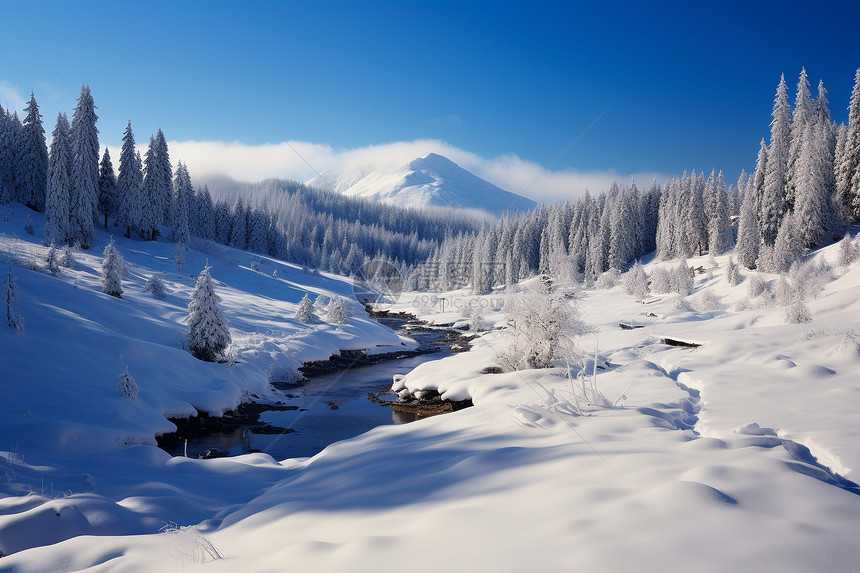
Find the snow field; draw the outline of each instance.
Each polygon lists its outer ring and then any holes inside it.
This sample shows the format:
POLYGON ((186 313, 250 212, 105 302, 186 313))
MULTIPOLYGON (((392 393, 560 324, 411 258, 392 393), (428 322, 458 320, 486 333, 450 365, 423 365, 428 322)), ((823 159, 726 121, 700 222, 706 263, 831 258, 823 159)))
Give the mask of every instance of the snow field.
MULTIPOLYGON (((839 269, 817 298, 808 300, 812 323, 783 324, 783 308, 763 303, 739 312, 735 305, 747 297, 747 280, 732 288, 722 275, 729 257, 718 257, 713 276, 698 275, 695 292, 680 309, 677 295, 652 295, 642 305, 621 288, 585 291, 580 303, 584 320, 598 331, 577 341, 590 357, 598 353, 597 386, 610 401, 624 393, 623 408, 599 408, 583 404, 583 417, 563 408, 571 390, 562 368, 481 375, 505 349, 504 333, 493 330, 475 341, 473 350, 420 366, 399 382, 405 391, 436 389, 451 399, 471 397, 476 407, 402 426, 386 426, 332 445, 313 458, 278 461, 261 454, 214 460, 172 458, 148 444, 61 456, 55 447, 33 451, 4 445, 5 497, 0 502, 1 571, 269 571, 286 569, 329 571, 572 571, 660 571, 678 567, 708 570, 851 571, 860 561, 855 535, 860 525, 860 496, 849 491, 860 457, 857 445, 857 342, 851 330, 860 325, 860 265, 839 269), (25 497, 13 488, 44 479, 54 487, 25 497), (708 288, 723 308, 697 311, 697 301, 708 288), (697 349, 670 347, 660 341, 668 336, 705 343, 697 349), (632 331, 618 328, 621 321, 644 325, 632 331)), ((107 353, 141 353, 130 367, 153 425, 167 403, 178 408, 205 401, 223 405, 251 379, 262 383, 251 390, 264 392, 265 368, 279 359, 280 336, 295 333, 296 356, 313 356, 312 345, 369 342, 373 324, 335 328, 319 324, 306 334, 291 318, 305 289, 344 289, 335 277, 313 278, 283 264, 277 273, 295 293, 279 300, 269 275, 209 259, 242 362, 230 368, 188 361, 177 341, 183 306, 177 302, 136 302, 135 279, 120 302, 98 293, 97 277, 79 269, 78 286, 17 268, 27 337, 39 337, 53 354, 70 357, 41 322, 65 329, 79 353, 85 348, 81 330, 101 344, 120 336, 107 353), (34 311, 47 281, 65 284, 63 306, 34 311), (166 372, 136 373, 146 361, 168 361, 178 369, 157 389, 145 381, 166 372), (105 303, 130 303, 135 319, 114 317, 105 303), (221 391, 212 391, 201 379, 218 371, 221 391)), ((83 390, 63 394, 68 403, 95 412, 115 404, 115 381, 123 367, 104 367, 94 358, 76 371, 104 371, 104 387, 75 377, 83 390)), ((166 275, 171 263, 169 244, 117 241, 132 267, 161 255, 166 275)), ((17 335, 5 334, 3 357, 29 385, 54 367, 7 351, 17 335)), ((83 418, 62 418, 58 404, 51 415, 68 427, 41 430, 49 442, 73 428, 87 434, 83 418)), ((40 392, 14 389, 15 407, 20 410, 40 392)), ((3 430, 4 439, 25 433, 21 414, 3 430)), ((127 419, 110 413, 103 422, 111 436, 127 419)), ((438 323, 466 320, 458 311, 432 317, 438 323)), ((205 254, 191 252, 187 268, 203 267, 205 254)), ((504 314, 490 311, 483 319, 500 326, 504 314)), ((97 260, 79 254, 81 268, 95 268, 97 260)), ((836 260, 835 246, 811 255, 836 260)), ((167 285, 174 291, 192 288, 177 278, 167 285)), ((414 308, 407 294, 393 310, 414 308)), ((17 244, 25 255, 38 247, 17 244)), ((688 263, 709 267, 705 257, 688 263)), ((446 293, 449 300, 468 294, 446 293)))

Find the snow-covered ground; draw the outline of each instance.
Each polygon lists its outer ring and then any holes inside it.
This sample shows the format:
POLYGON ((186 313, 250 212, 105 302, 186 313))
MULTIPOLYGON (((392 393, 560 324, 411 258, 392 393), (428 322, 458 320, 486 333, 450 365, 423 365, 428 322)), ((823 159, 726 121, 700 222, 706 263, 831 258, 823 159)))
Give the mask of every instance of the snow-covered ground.
MULTIPOLYGON (((101 235, 99 244, 58 277, 14 267, 23 296, 18 309, 27 321, 24 335, 3 331, 0 457, 0 571, 403 571, 626 571, 856 571, 860 565, 860 496, 850 490, 860 471, 860 346, 852 329, 860 328, 860 264, 836 268, 836 246, 815 253, 834 264, 835 277, 809 305, 814 320, 805 324, 783 324, 784 309, 754 301, 752 309, 735 310, 747 294, 747 280, 732 288, 723 276, 728 257, 718 257, 713 276, 699 275, 688 305, 679 307, 676 295, 657 295, 640 304, 619 288, 585 291, 580 302, 584 318, 597 332, 577 341, 586 352, 599 354, 597 386, 611 400, 624 394, 623 407, 599 408, 582 404, 583 416, 570 413, 570 383, 561 369, 482 374, 505 351, 505 332, 494 329, 475 341, 472 351, 421 365, 399 383, 409 390, 436 389, 452 399, 471 397, 476 407, 400 426, 385 426, 331 446, 312 458, 275 460, 263 453, 216 460, 173 458, 149 444, 154 432, 165 431, 164 414, 225 410, 247 392, 267 396, 266 377, 340 349, 401 342, 369 320, 353 318, 347 326, 300 325, 291 318, 304 291, 348 293, 349 283, 332 276, 313 277, 292 266, 263 258, 251 271, 252 256, 216 246, 190 254, 180 277, 172 264, 172 244, 116 240, 131 269, 123 301, 101 295, 96 270, 107 235, 101 235), (207 256, 237 346, 235 365, 200 363, 182 350, 183 317, 192 282, 187 272, 201 269, 207 256), (173 293, 162 302, 141 291, 143 280, 153 271, 163 271, 173 293), (132 404, 117 397, 116 380, 127 364, 140 387, 140 401, 132 404), (724 310, 693 311, 709 288, 724 310), (698 348, 671 347, 661 342, 667 337, 704 343, 698 348), (622 331, 618 322, 639 323, 643 328, 622 331)), ((416 311, 437 322, 462 320, 461 307, 486 301, 485 325, 502 324, 501 293, 477 299, 459 291, 444 294, 451 311, 440 316, 422 293, 402 294, 394 310, 416 311)), ((24 208, 14 205, 0 244, 18 260, 36 261, 45 250, 22 231, 24 208)), ((705 257, 689 264, 710 266, 705 257)))

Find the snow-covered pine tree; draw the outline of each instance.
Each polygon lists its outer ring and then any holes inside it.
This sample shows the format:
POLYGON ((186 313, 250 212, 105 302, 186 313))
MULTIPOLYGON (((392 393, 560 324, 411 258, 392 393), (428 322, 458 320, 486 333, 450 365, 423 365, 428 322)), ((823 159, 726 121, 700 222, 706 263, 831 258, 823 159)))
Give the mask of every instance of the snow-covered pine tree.
POLYGON ((788 271, 792 264, 800 259, 804 253, 803 238, 797 215, 793 214, 785 216, 779 230, 773 249, 772 255, 768 263, 768 271, 779 273, 784 273, 788 271))
POLYGON ((180 242, 176 242, 175 245, 173 254, 174 262, 177 266, 177 272, 181 274, 181 267, 185 260, 185 252, 187 248, 186 244, 180 242))
POLYGON ((188 208, 194 192, 189 174, 185 165, 179 162, 175 174, 173 185, 173 199, 171 203, 172 213, 172 240, 178 245, 182 245, 183 249, 187 248, 189 241, 189 217, 188 208))
POLYGON ((710 191, 713 195, 712 200, 712 211, 708 225, 708 240, 710 253, 714 255, 720 255, 731 249, 732 236, 728 200, 728 193, 721 171, 709 186, 710 191))
POLYGON ((160 232, 160 227, 165 219, 164 211, 169 202, 164 199, 165 192, 169 198, 172 191, 172 183, 171 170, 168 169, 166 179, 163 171, 163 167, 159 158, 159 149, 155 136, 151 136, 148 149, 144 156, 144 175, 142 187, 141 216, 138 230, 143 240, 155 240, 160 232))
POLYGON ((634 264, 628 272, 624 275, 623 282, 624 289, 627 294, 633 296, 636 300, 641 301, 648 295, 648 278, 639 260, 636 260, 634 264))
POLYGON ((751 188, 749 193, 746 194, 741 209, 738 227, 738 233, 735 251, 737 257, 740 264, 749 269, 755 268, 759 253, 759 247, 761 240, 759 225, 759 221, 755 211, 755 203, 756 199, 754 189, 751 188))
POLYGON ((165 298, 167 294, 167 289, 164 283, 161 279, 159 275, 152 275, 147 280, 144 287, 144 292, 147 292, 151 294, 155 297, 161 299, 165 298))
POLYGON ((704 205, 704 197, 705 183, 703 173, 697 175, 694 170, 691 176, 689 202, 685 222, 688 227, 689 237, 689 246, 693 254, 702 255, 708 244, 708 222, 704 205))
POLYGON ((313 303, 307 293, 305 293, 298 306, 295 316, 296 320, 303 323, 309 323, 313 321, 313 303))
POLYGON ((727 280, 731 286, 736 286, 743 282, 743 276, 740 271, 739 266, 735 261, 733 257, 730 257, 726 267, 726 276, 727 280))
POLYGON ((244 250, 247 246, 246 217, 246 210, 241 196, 237 195, 232 211, 232 221, 229 238, 229 246, 244 250))
POLYGON ((791 120, 788 169, 786 183, 786 206, 788 210, 793 210, 795 204, 798 174, 796 164, 800 156, 807 126, 813 123, 815 116, 815 110, 811 96, 807 74, 804 66, 801 71, 798 82, 793 113, 791 120))
POLYGON ((52 274, 57 274, 60 269, 60 258, 54 243, 51 241, 48 252, 46 256, 46 269, 52 274))
POLYGON ((215 211, 211 194, 208 187, 205 183, 202 188, 197 193, 197 199, 195 203, 197 206, 197 215, 196 220, 197 224, 195 234, 202 239, 215 240, 215 211))
POLYGON ((826 166, 823 132, 807 123, 802 139, 801 149, 795 164, 796 203, 795 212, 800 226, 799 230, 803 245, 808 248, 821 246, 826 226, 824 218, 830 214, 831 208, 828 200, 830 196, 826 187, 826 166))
POLYGON ((143 179, 140 158, 136 151, 134 137, 130 120, 124 132, 123 143, 120 158, 119 173, 117 181, 117 192, 119 205, 117 217, 118 225, 126 229, 126 237, 130 238, 132 230, 138 229, 142 215, 142 185, 143 179))
POLYGON ((127 399, 135 401, 138 400, 139 394, 139 387, 134 379, 129 372, 128 365, 122 375, 120 375, 120 379, 117 385, 117 390, 121 398, 127 399))
POLYGON ((209 271, 210 267, 206 266, 197 279, 191 300, 188 306, 189 314, 186 320, 189 328, 187 340, 191 354, 201 360, 213 362, 226 350, 232 340, 226 320, 219 306, 221 299, 215 293, 209 271))
POLYGON ((76 259, 74 255, 72 247, 67 245, 68 246, 64 247, 63 254, 60 261, 61 266, 68 268, 74 268, 76 263, 76 259))
POLYGON ((125 264, 123 258, 116 249, 112 238, 110 242, 105 248, 103 254, 104 256, 101 267, 102 283, 102 292, 121 299, 123 293, 122 282, 125 269, 125 264))
POLYGON ((99 163, 99 149, 96 108, 88 86, 83 84, 73 117, 70 130, 72 166, 70 171, 71 193, 70 228, 72 241, 88 249, 94 239, 94 220, 97 215, 99 163))
POLYGON ((13 136, 14 132, 11 124, 11 120, 6 111, 0 105, 0 204, 5 204, 13 200, 15 195, 14 184, 14 155, 15 141, 13 136))
POLYGON ((116 213, 117 205, 117 181, 111 160, 108 148, 106 147, 100 164, 98 184, 99 191, 98 202, 98 210, 104 215, 104 223, 105 229, 108 229, 108 216, 116 213))
POLYGON ((161 192, 158 198, 158 202, 162 209, 162 218, 158 224, 169 224, 170 220, 172 195, 172 168, 170 163, 168 146, 163 131, 159 128, 155 136, 156 150, 157 150, 156 163, 160 176, 161 184, 159 188, 161 192))
POLYGON ((841 266, 848 266, 860 257, 860 248, 852 242, 850 234, 846 233, 843 238, 839 242, 839 255, 838 264, 841 266))
POLYGON ((772 114, 770 147, 768 148, 766 169, 760 217, 760 226, 763 242, 767 245, 773 245, 783 218, 786 212, 786 187, 790 148, 791 121, 790 108, 785 81, 783 74, 777 89, 772 114))
POLYGON ((70 238, 70 219, 71 199, 70 176, 71 154, 69 135, 69 123, 65 114, 60 112, 53 132, 49 162, 49 173, 45 212, 45 244, 64 243, 70 238))
POLYGON ((24 329, 24 321, 21 315, 18 313, 16 308, 20 297, 18 288, 10 265, 8 274, 5 281, 6 285, 5 291, 6 295, 6 327, 17 333, 23 333, 24 329))
POLYGON ((327 322, 335 324, 344 324, 348 322, 349 316, 349 310, 342 298, 338 296, 333 296, 327 308, 326 318, 327 322))
POLYGON ((25 110, 26 114, 15 155, 17 170, 15 181, 18 199, 26 205, 38 211, 43 211, 45 206, 48 170, 48 155, 42 118, 32 91, 25 110))
POLYGON ((854 221, 860 221, 860 68, 858 68, 856 74, 849 107, 848 130, 843 158, 846 177, 850 176, 846 191, 846 199, 850 200, 850 212, 854 221))

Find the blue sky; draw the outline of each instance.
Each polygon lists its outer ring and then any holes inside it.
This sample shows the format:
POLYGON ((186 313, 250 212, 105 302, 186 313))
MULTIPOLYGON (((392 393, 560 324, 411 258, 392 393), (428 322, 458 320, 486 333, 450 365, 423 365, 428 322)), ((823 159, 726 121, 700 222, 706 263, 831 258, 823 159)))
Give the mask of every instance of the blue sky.
MULTIPOLYGON (((321 171, 340 152, 393 142, 434 141, 462 151, 460 160, 486 176, 488 163, 517 163, 557 173, 672 174, 691 169, 724 169, 730 181, 754 162, 759 139, 767 133, 773 95, 780 73, 785 73, 793 94, 801 66, 806 66, 814 90, 820 77, 825 81, 835 119, 844 120, 855 68, 860 67, 860 3, 854 2, 485 2, 221 2, 71 3, 1 2, 6 28, 0 38, 0 101, 7 107, 34 89, 50 133, 58 110, 71 112, 82 82, 89 83, 99 109, 102 144, 118 146, 126 121, 131 118, 139 143, 161 126, 170 141, 236 142, 249 148, 288 140, 324 146, 321 156, 302 146, 321 171), (471 164, 465 151, 478 157, 471 164)), ((284 156, 282 170, 294 165, 296 179, 307 177, 299 164, 284 156)), ((192 158, 200 151, 177 147, 192 158)), ((266 161, 282 162, 275 152, 266 161)))

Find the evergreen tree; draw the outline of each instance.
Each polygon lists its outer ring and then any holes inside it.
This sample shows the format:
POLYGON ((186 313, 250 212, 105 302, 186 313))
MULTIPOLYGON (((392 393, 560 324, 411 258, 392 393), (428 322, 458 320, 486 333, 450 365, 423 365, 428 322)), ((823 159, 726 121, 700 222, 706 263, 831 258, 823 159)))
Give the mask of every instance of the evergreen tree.
POLYGON ((120 377, 120 380, 117 385, 117 390, 121 398, 129 399, 134 401, 138 400, 139 392, 139 387, 129 372, 127 365, 125 371, 120 377))
POLYGON ((12 125, 12 121, 5 110, 0 105, 0 204, 5 204, 13 200, 15 195, 14 184, 14 150, 15 146, 14 133, 12 125))
POLYGON ((48 170, 48 155, 45 138, 45 131, 42 125, 42 117, 32 91, 26 109, 27 114, 24 120, 16 153, 16 166, 18 170, 16 177, 17 196, 20 201, 34 210, 43 211, 45 206, 48 170))
POLYGON ((164 211, 169 202, 164 200, 165 188, 167 193, 172 193, 172 180, 169 169, 165 178, 159 156, 158 143, 153 135, 150 140, 148 149, 144 157, 144 176, 142 188, 141 217, 138 230, 143 240, 154 240, 158 237, 161 225, 165 218, 164 211))
POLYGON ((738 230, 737 244, 735 250, 739 263, 749 269, 755 268, 759 253, 759 246, 761 239, 757 214, 755 211, 755 204, 756 198, 752 189, 745 196, 741 209, 738 230))
POLYGON ((244 203, 241 197, 237 195, 232 211, 232 223, 229 238, 229 246, 244 250, 247 246, 246 219, 246 215, 244 203))
POLYGON ((194 192, 189 174, 186 166, 180 162, 177 167, 175 175, 173 187, 174 191, 172 203, 172 240, 185 248, 189 242, 189 204, 194 192))
POLYGON ((188 306, 189 314, 186 320, 189 328, 187 340, 191 354, 200 360, 214 361, 224 352, 232 340, 226 320, 219 306, 221 299, 215 293, 209 271, 210 267, 206 266, 197 279, 191 301, 188 306))
POLYGON ((6 298, 6 327, 17 333, 23 333, 24 327, 24 321, 21 315, 16 310, 17 304, 20 297, 18 288, 10 265, 6 280, 6 298))
POLYGON ((99 163, 99 149, 96 108, 88 86, 83 84, 73 117, 70 130, 72 165, 71 172, 71 203, 70 220, 71 238, 83 248, 88 248, 94 240, 94 219, 97 215, 99 163))
POLYGON ((305 293, 298 306, 295 316, 296 320, 303 323, 309 323, 313 321, 313 304, 307 293, 305 293))
POLYGON ((196 235, 203 239, 212 240, 216 240, 215 211, 211 195, 207 185, 204 184, 202 189, 198 191, 198 196, 195 202, 197 206, 197 215, 196 220, 197 222, 196 235))
POLYGON ((829 195, 826 186, 826 167, 823 134, 820 129, 815 129, 808 123, 803 136, 801 151, 796 163, 797 201, 795 211, 800 227, 800 234, 804 246, 812 249, 821 245, 826 226, 824 217, 830 214, 829 195))
POLYGON ((45 244, 64 243, 72 238, 70 223, 71 199, 70 167, 71 163, 71 153, 69 137, 69 123, 65 113, 59 112, 52 139, 49 163, 49 170, 48 191, 46 199, 45 218, 45 244))
POLYGON ((104 224, 106 230, 108 227, 108 216, 115 213, 117 206, 117 182, 110 156, 109 151, 106 147, 100 165, 98 184, 99 191, 98 210, 104 214, 104 224))
POLYGON ((123 135, 123 144, 120 157, 119 175, 117 181, 117 194, 119 203, 117 220, 119 226, 126 228, 126 237, 130 238, 132 230, 138 228, 142 215, 142 183, 143 179, 140 158, 135 148, 135 142, 130 120, 123 135))
POLYGON ((167 294, 167 289, 164 283, 158 275, 152 275, 147 280, 144 287, 144 292, 147 292, 151 294, 155 297, 161 299, 165 298, 167 294))
POLYGON ((102 292, 121 299, 123 293, 122 284, 122 280, 125 269, 124 260, 117 250, 114 245, 113 238, 105 248, 103 254, 104 256, 101 267, 102 283, 102 292))
POLYGON ((772 272, 783 273, 787 272, 793 263, 800 260, 804 252, 803 239, 798 218, 795 214, 790 214, 785 217, 781 225, 773 248, 773 252, 768 264, 768 270, 772 272))
POLYGON ((714 183, 710 186, 713 202, 712 212, 708 226, 708 235, 709 251, 716 256, 729 250, 732 245, 731 220, 729 214, 728 195, 726 186, 721 171, 714 179, 714 183))
POLYGON ((798 176, 796 166, 797 161, 800 155, 807 127, 815 120, 815 108, 811 96, 807 74, 804 67, 801 71, 799 78, 795 100, 794 110, 792 114, 789 150, 789 158, 786 191, 786 204, 788 209, 793 209, 795 204, 797 183, 798 176))
POLYGON ((648 295, 648 278, 640 262, 637 260, 631 268, 625 275, 623 281, 623 286, 626 293, 636 298, 637 301, 641 301, 648 295))
POLYGON ((344 324, 348 322, 349 316, 349 312, 347 307, 342 298, 338 296, 334 296, 328 306, 326 316, 327 322, 335 324, 344 324))
POLYGON ((842 168, 846 182, 846 188, 844 193, 846 201, 850 201, 849 211, 855 221, 860 221, 860 68, 858 68, 855 77, 855 81, 850 101, 849 110, 848 132, 847 133, 842 168))
POLYGON ((48 271, 52 274, 57 274, 60 269, 60 258, 54 243, 51 241, 48 252, 46 256, 46 267, 48 271))
POLYGON ((156 151, 157 151, 155 162, 159 175, 160 184, 158 188, 160 191, 157 201, 162 210, 162 215, 159 224, 166 224, 170 222, 171 211, 172 187, 172 170, 170 162, 167 141, 160 127, 155 136, 156 151))
POLYGON ((784 77, 782 75, 777 90, 772 114, 770 147, 768 151, 760 218, 760 226, 763 242, 767 245, 773 245, 783 217, 786 211, 786 189, 788 166, 790 154, 790 109, 784 77))
POLYGON ((705 185, 702 172, 697 178, 695 171, 692 172, 690 183, 689 190, 689 200, 688 209, 686 213, 687 218, 683 221, 689 232, 688 243, 690 252, 701 255, 707 247, 708 235, 707 227, 708 220, 705 212, 704 201, 704 193, 705 185))

